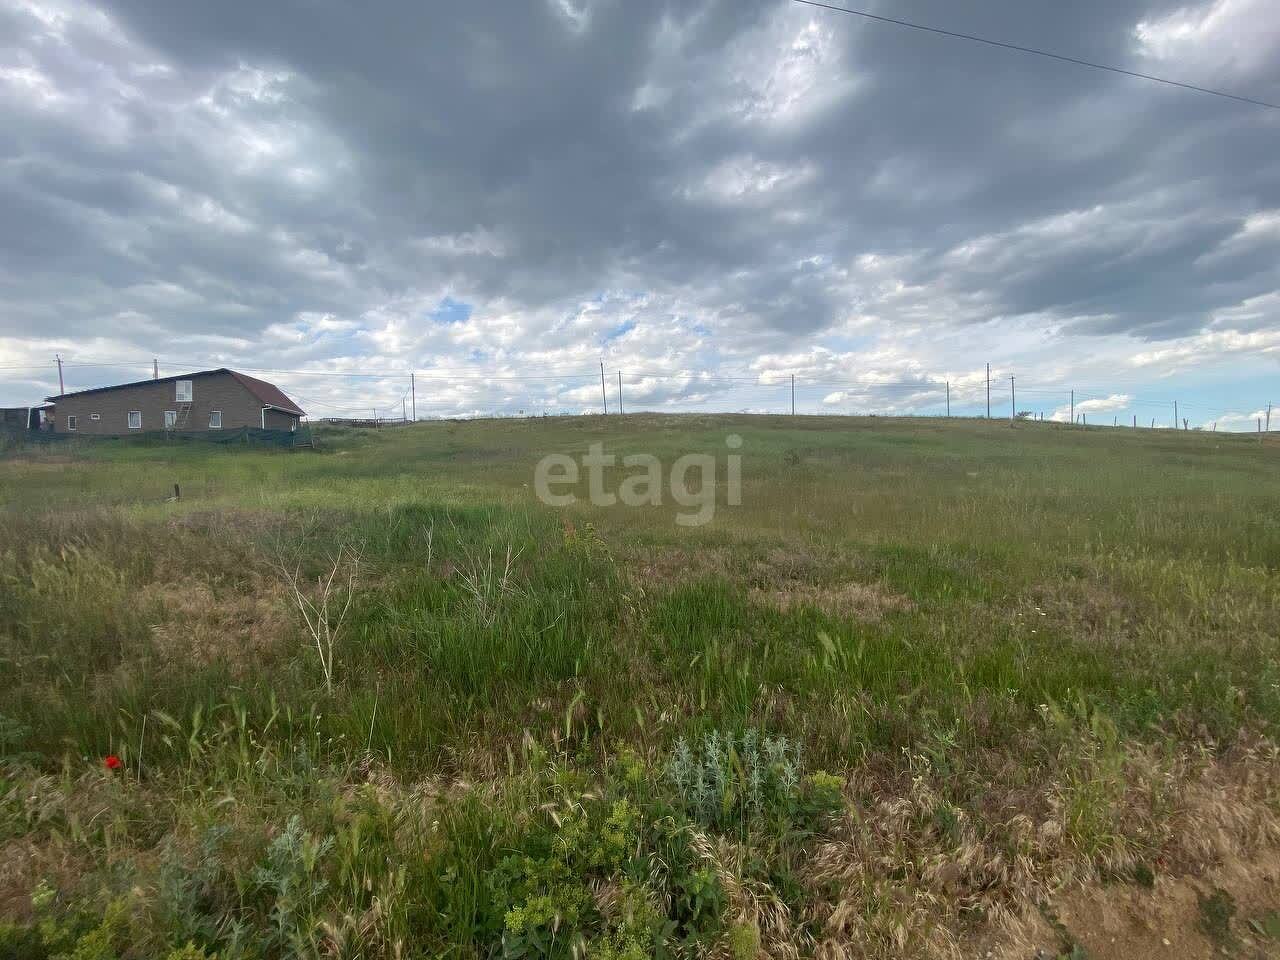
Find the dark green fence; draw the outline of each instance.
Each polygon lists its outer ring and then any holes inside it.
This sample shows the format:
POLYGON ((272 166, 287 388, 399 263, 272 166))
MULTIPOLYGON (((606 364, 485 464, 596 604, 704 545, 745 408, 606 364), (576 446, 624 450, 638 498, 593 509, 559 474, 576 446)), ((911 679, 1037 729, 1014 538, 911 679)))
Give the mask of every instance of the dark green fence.
POLYGON ((112 442, 145 445, 168 445, 194 443, 206 443, 227 446, 237 445, 289 449, 314 446, 310 426, 300 425, 296 431, 243 428, 214 431, 154 431, 111 437, 72 433, 56 433, 44 431, 9 431, 0 441, 0 446, 49 445, 79 442, 105 443, 112 442))

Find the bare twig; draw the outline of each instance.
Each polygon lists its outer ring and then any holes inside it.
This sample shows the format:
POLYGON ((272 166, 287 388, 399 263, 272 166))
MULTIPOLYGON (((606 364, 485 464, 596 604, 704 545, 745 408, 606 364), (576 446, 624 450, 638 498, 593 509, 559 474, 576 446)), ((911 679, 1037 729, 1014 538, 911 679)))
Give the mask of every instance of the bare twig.
POLYGON ((503 598, 520 594, 515 578, 515 564, 521 554, 508 539, 504 556, 495 560, 494 548, 491 544, 486 550, 477 549, 474 553, 459 536, 459 542, 465 561, 459 570, 459 578, 464 590, 473 599, 477 616, 486 627, 491 627, 496 620, 503 598))
POLYGON ((333 686, 335 646, 353 601, 360 559, 358 553, 343 545, 330 559, 330 568, 327 575, 317 577, 314 590, 300 572, 300 564, 291 569, 282 562, 278 562, 278 569, 294 603, 301 614, 308 633, 315 648, 324 678, 326 691, 331 691, 333 686))

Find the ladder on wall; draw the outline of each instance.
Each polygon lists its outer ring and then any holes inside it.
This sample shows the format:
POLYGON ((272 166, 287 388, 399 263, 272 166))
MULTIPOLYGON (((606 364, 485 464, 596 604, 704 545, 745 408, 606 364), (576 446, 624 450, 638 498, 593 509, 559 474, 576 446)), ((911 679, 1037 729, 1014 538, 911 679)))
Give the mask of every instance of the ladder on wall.
POLYGON ((170 429, 176 431, 186 429, 190 423, 192 408, 193 404, 189 402, 177 404, 177 411, 174 424, 170 429))

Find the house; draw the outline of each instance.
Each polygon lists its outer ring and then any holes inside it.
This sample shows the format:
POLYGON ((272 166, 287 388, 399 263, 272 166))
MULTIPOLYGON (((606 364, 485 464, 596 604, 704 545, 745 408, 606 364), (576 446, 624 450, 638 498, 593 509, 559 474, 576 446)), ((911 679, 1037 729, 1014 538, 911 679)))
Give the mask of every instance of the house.
POLYGON ((164 431, 200 432, 248 428, 295 432, 305 412, 273 384, 224 368, 211 370, 66 393, 46 398, 53 404, 52 430, 59 434, 117 436, 164 431))

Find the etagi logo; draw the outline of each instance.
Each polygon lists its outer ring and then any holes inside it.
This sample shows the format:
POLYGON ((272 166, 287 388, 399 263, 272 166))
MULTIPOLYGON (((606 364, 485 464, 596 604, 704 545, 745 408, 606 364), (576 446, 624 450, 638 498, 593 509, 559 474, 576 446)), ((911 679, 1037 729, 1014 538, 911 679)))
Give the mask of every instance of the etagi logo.
MULTIPOLYGON (((629 507, 662 506, 664 488, 677 506, 694 509, 676 512, 675 521, 680 526, 700 526, 713 521, 717 503, 717 458, 709 454, 685 454, 671 464, 668 484, 663 482, 663 466, 658 457, 648 453, 629 454, 621 458, 623 468, 632 471, 622 479, 615 492, 605 488, 605 469, 618 466, 618 456, 604 452, 603 443, 592 443, 581 459, 581 472, 578 461, 566 454, 549 454, 538 461, 534 474, 534 492, 541 502, 554 507, 566 507, 577 503, 576 492, 555 492, 566 487, 576 487, 584 470, 587 476, 588 500, 593 505, 607 507, 619 502, 629 507), (697 481, 691 489, 690 474, 697 481)), ((725 503, 729 506, 741 505, 741 455, 729 452, 725 457, 725 503)), ((731 434, 724 440, 728 450, 739 450, 744 442, 738 434, 731 434)))

